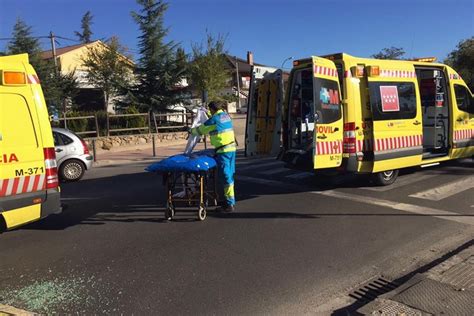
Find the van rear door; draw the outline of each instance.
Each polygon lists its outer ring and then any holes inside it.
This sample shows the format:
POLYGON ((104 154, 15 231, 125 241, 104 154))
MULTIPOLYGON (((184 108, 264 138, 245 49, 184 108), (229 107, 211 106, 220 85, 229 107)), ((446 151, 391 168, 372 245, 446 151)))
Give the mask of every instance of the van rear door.
POLYGON ((340 89, 337 70, 335 64, 328 59, 317 57, 313 57, 313 72, 314 78, 313 82, 314 92, 314 138, 313 161, 314 169, 332 168, 341 166, 342 162, 343 146, 343 116, 340 89))
POLYGON ((282 108, 283 96, 283 85, 282 70, 269 67, 253 66, 247 110, 245 144, 245 155, 249 156, 268 155, 272 156, 277 155, 280 149, 281 137, 282 108))

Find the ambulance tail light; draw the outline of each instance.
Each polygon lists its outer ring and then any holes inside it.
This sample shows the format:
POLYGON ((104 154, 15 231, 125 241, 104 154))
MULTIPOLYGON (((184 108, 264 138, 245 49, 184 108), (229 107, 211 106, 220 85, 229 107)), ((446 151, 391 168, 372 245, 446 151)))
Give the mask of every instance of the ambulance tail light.
POLYGON ((350 122, 352 123, 345 123, 344 126, 344 134, 343 143, 344 153, 356 153, 356 127, 354 122, 350 122))
POLYGON ((59 185, 58 174, 56 157, 55 156, 55 149, 54 147, 52 148, 44 148, 44 155, 46 183, 46 189, 48 189, 57 188, 59 185))

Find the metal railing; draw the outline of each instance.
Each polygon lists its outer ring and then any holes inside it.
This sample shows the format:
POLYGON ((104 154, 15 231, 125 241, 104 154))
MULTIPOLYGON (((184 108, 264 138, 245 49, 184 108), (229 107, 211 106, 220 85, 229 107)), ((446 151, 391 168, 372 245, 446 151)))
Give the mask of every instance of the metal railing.
MULTIPOLYGON (((76 132, 76 134, 81 135, 88 135, 95 134, 97 138, 98 136, 99 138, 99 127, 97 115, 91 115, 93 116, 88 116, 70 117, 66 117, 58 118, 58 122, 59 121, 64 123, 62 124, 64 128, 68 128, 68 124, 67 123, 68 121, 83 120, 89 120, 93 119, 94 120, 94 124, 93 125, 95 128, 95 130, 89 130, 76 132)), ((90 125, 86 123, 88 127, 90 125)))

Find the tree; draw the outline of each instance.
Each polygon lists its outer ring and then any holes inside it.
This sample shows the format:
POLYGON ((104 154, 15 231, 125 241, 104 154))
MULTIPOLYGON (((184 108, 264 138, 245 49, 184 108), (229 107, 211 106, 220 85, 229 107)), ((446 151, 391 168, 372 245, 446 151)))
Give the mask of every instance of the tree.
POLYGON ((215 37, 208 33, 205 45, 201 43, 192 45, 193 55, 190 70, 191 85, 196 90, 202 92, 207 92, 209 99, 214 100, 219 100, 223 98, 219 94, 226 86, 231 76, 230 72, 226 69, 225 46, 225 38, 221 35, 215 37))
POLYGON ((119 42, 118 37, 113 37, 104 45, 93 45, 89 47, 87 52, 82 61, 87 70, 86 76, 89 83, 101 89, 104 93, 104 110, 107 111, 110 99, 118 94, 122 89, 130 84, 133 67, 132 63, 126 56, 125 49, 119 42))
POLYGON ((41 57, 41 48, 38 39, 32 35, 32 28, 20 19, 17 19, 12 32, 12 39, 7 45, 8 54, 18 54, 27 53, 29 56, 29 61, 35 70, 41 82, 46 103, 49 109, 55 111, 59 111, 64 100, 73 96, 77 86, 77 84, 74 78, 74 74, 62 75, 55 66, 53 60, 43 60, 41 57))
POLYGON ((467 39, 460 41, 457 46, 448 56, 444 62, 449 65, 457 71, 464 80, 473 92, 474 90, 474 37, 472 37, 467 39))
POLYGON ((137 0, 137 3, 143 8, 138 12, 131 12, 132 16, 139 27, 141 33, 139 37, 139 52, 140 56, 138 65, 136 69, 136 73, 138 84, 130 90, 134 97, 135 103, 142 109, 153 109, 161 111, 166 110, 168 107, 185 102, 185 95, 181 86, 181 81, 185 76, 185 69, 180 61, 179 63, 176 55, 177 45, 172 41, 165 43, 165 38, 170 30, 163 26, 164 14, 168 8, 168 4, 161 0, 137 0))
POLYGON ((184 49, 180 47, 178 47, 176 51, 176 61, 178 69, 184 69, 184 73, 187 74, 188 70, 188 63, 187 56, 184 49))
POLYGON ((394 46, 387 48, 383 48, 380 52, 372 55, 371 57, 377 59, 394 59, 394 60, 398 59, 402 59, 405 54, 405 53, 404 49, 400 47, 395 47, 394 46))
POLYGON ((41 51, 41 47, 38 39, 32 35, 32 27, 27 25, 24 21, 19 18, 17 18, 16 22, 13 28, 12 37, 13 39, 8 43, 7 48, 8 54, 20 54, 27 53, 29 56, 29 60, 30 62, 36 70, 39 73, 45 65, 40 56, 41 51))
POLYGON ((81 42, 86 44, 91 42, 91 37, 93 33, 91 30, 92 21, 93 17, 92 13, 88 10, 83 16, 81 20, 81 26, 82 32, 75 31, 75 35, 78 37, 81 42))

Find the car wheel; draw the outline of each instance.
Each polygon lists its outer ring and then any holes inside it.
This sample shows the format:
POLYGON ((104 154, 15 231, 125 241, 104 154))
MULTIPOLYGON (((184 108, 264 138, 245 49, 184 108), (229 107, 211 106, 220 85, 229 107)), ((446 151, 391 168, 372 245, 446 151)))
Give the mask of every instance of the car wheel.
POLYGON ((68 160, 63 163, 60 167, 60 175, 62 180, 67 181, 76 181, 80 180, 83 176, 85 172, 85 167, 83 163, 81 161, 77 160, 68 160))
POLYGON ((393 184, 398 176, 399 170, 386 170, 388 171, 379 172, 373 175, 373 179, 376 184, 381 186, 385 186, 393 184))

